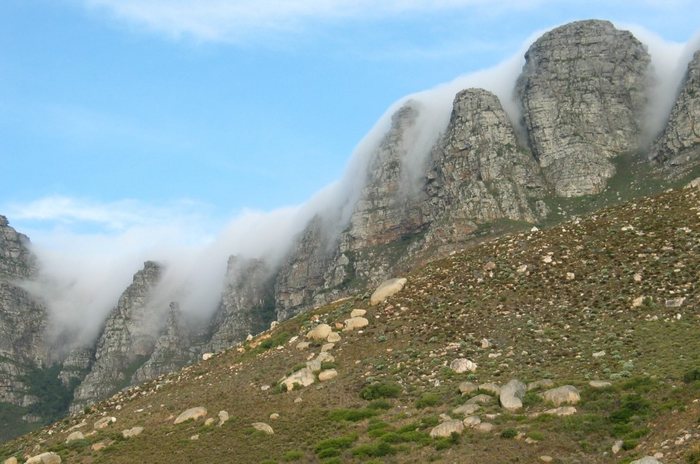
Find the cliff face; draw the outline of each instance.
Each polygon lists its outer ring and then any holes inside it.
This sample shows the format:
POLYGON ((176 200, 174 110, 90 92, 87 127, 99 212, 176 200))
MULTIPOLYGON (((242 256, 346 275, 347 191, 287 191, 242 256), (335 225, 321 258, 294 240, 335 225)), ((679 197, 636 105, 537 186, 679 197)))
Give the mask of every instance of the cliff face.
POLYGON ((151 292, 160 279, 161 269, 159 265, 153 262, 146 262, 143 269, 135 274, 132 283, 121 296, 116 306, 109 315, 104 328, 97 342, 94 358, 88 374, 75 391, 71 410, 76 411, 93 402, 106 397, 131 383, 133 376, 137 369, 143 365, 153 352, 156 342, 154 326, 158 321, 154 317, 155 309, 149 305, 151 292))
POLYGON ((14 231, 4 216, 0 216, 0 403, 8 403, 20 406, 28 406, 37 402, 38 398, 31 394, 26 377, 32 369, 44 366, 48 357, 48 349, 45 333, 47 317, 45 308, 31 297, 29 293, 19 286, 21 281, 32 277, 36 270, 36 263, 28 248, 29 241, 27 237, 14 231))
POLYGON ((219 308, 212 321, 211 325, 213 329, 209 344, 210 348, 214 351, 222 350, 246 339, 249 334, 256 334, 268 328, 274 317, 274 302, 272 272, 264 262, 256 259, 248 260, 231 255, 228 261, 226 283, 219 308))
POLYGON ((636 151, 640 140, 641 120, 646 102, 647 74, 650 58, 644 47, 631 33, 615 29, 611 23, 603 21, 582 21, 565 25, 546 33, 531 46, 526 54, 526 63, 517 84, 517 94, 522 107, 524 125, 527 131, 530 145, 547 179, 559 196, 570 197, 601 192, 615 172, 611 159, 615 156, 636 151))
POLYGON ((654 145, 650 157, 654 161, 673 171, 675 175, 682 174, 700 164, 700 51, 697 51, 689 65, 679 94, 671 112, 667 126, 654 145))

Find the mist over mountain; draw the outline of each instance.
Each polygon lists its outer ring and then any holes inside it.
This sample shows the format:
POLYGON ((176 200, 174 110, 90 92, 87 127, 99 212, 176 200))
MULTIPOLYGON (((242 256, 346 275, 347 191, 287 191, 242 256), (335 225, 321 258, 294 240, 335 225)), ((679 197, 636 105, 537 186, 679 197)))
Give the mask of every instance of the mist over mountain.
MULTIPOLYGON (((197 224, 198 216, 152 222, 126 218, 114 235, 95 235, 66 232, 53 245, 21 243, 36 259, 35 272, 7 274, 8 293, 22 292, 24 320, 32 322, 17 339, 41 338, 41 348, 28 363, 45 373, 52 366, 63 366, 59 377, 74 412, 130 384, 159 376, 212 350, 220 350, 289 317, 381 281, 414 264, 519 226, 551 223, 576 210, 572 205, 576 198, 604 198, 614 187, 618 197, 635 194, 636 183, 660 186, 694 176, 698 169, 697 136, 687 129, 697 118, 697 79, 693 77, 700 36, 685 44, 670 43, 643 29, 599 21, 581 21, 534 34, 513 56, 496 66, 405 97, 393 104, 357 145, 342 177, 302 204, 267 212, 244 212, 214 234, 197 224), (667 143, 669 154, 654 156, 661 134, 683 139, 683 143, 667 143)), ((3 400, 25 408, 42 402, 36 394, 19 399, 9 395, 3 400)), ((7 364, 8 389, 21 389, 24 377, 7 364)), ((8 296, 2 304, 8 309, 17 303, 8 296)), ((15 346, 4 351, 14 357, 19 351, 15 346)), ((10 332, 14 322, 1 321, 10 332)))

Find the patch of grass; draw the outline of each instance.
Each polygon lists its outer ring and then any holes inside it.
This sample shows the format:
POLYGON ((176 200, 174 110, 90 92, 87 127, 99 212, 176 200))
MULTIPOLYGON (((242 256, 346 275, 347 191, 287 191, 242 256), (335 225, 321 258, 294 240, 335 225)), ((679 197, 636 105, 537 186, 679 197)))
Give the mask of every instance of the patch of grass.
POLYGON ((395 398, 399 396, 402 390, 401 386, 395 383, 385 382, 375 383, 363 388, 360 393, 361 398, 369 401, 384 398, 395 398))
POLYGON ((354 448, 352 451, 353 456, 360 457, 382 457, 396 454, 397 450, 392 446, 390 444, 383 441, 379 441, 379 442, 362 445, 354 448))
POLYGON ((683 376, 683 381, 686 383, 691 383, 700 380, 700 368, 696 368, 686 372, 683 376))
POLYGON ((283 460, 287 462, 299 461, 300 460, 304 457, 304 452, 303 452, 299 450, 291 450, 286 452, 285 452, 283 456, 283 460))
POLYGON ((329 416, 332 420, 339 421, 344 421, 357 422, 366 419, 370 418, 378 414, 377 410, 364 408, 358 408, 356 409, 338 409, 330 411, 329 416))
POLYGON ((441 438, 434 440, 433 447, 438 451, 446 449, 455 445, 459 443, 460 435, 454 432, 453 432, 450 437, 441 438))
POLYGON ((501 438, 507 439, 511 439, 516 437, 518 433, 517 430, 516 430, 512 428, 508 428, 508 429, 503 430, 500 435, 501 438))
POLYGON ((358 437, 356 434, 352 434, 323 440, 315 445, 315 452, 320 459, 335 457, 341 455, 342 451, 351 447, 358 437))
POLYGON ((525 395, 522 401, 524 407, 529 407, 537 405, 543 403, 543 399, 537 392, 533 391, 528 391, 525 395))
POLYGON ((419 399, 415 403, 416 408, 421 409, 428 407, 432 407, 441 404, 442 402, 441 398, 437 394, 428 392, 429 393, 423 393, 419 399))
POLYGON ((367 405, 367 408, 371 409, 380 410, 388 410, 392 408, 393 407, 392 403, 386 400, 380 399, 379 400, 375 400, 371 402, 367 405))

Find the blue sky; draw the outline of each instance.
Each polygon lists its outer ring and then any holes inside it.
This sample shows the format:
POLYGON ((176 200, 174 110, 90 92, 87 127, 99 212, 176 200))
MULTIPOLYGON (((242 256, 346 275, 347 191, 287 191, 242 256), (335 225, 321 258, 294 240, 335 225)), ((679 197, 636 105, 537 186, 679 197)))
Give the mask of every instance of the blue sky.
POLYGON ((245 209, 266 210, 301 203, 341 175, 355 147, 391 103, 405 95, 431 87, 465 73, 494 65, 513 54, 533 32, 574 19, 594 17, 639 24, 669 40, 685 42, 699 29, 700 3, 693 1, 569 1, 397 0, 382 2, 362 0, 3 0, 0 4, 0 155, 4 172, 0 188, 0 214, 6 214, 17 227, 37 231, 60 227, 78 230, 122 230, 134 224, 182 215, 206 222, 211 233, 245 209))

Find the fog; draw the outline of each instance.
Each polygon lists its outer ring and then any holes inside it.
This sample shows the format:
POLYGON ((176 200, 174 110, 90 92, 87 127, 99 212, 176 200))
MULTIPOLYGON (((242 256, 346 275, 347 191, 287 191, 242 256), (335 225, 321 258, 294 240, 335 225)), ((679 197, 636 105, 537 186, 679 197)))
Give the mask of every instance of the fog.
MULTIPOLYGON (((465 88, 480 87, 495 92, 513 123, 518 124, 520 116, 513 93, 516 80, 524 63, 524 52, 542 32, 534 34, 510 57, 494 67, 465 75, 428 90, 409 95, 392 104, 355 148, 340 179, 322 189, 304 204, 288 206, 271 211, 244 211, 217 231, 206 229, 206 217, 181 216, 176 208, 154 223, 146 221, 123 224, 116 230, 99 233, 76 232, 64 227, 47 232, 28 231, 34 243, 33 248, 42 265, 38 280, 24 284, 27 289, 44 300, 49 308, 54 336, 70 330, 74 343, 88 343, 97 337, 104 320, 145 260, 154 260, 164 265, 164 275, 154 294, 154 311, 166 312, 169 301, 178 301, 185 315, 207 319, 217 307, 223 287, 228 257, 232 255, 265 259, 272 268, 282 263, 298 235, 315 215, 320 215, 336 228, 327 232, 335 235, 346 224, 361 193, 369 164, 391 123, 391 115, 409 100, 419 112, 415 129, 408 135, 411 148, 404 161, 411 185, 421 178, 430 149, 448 124, 455 93, 465 88)), ((692 52, 700 46, 700 35, 687 44, 668 42, 641 27, 618 24, 619 28, 631 30, 648 47, 653 63, 651 75, 650 102, 645 121, 648 142, 660 131, 673 103, 692 52)), ((105 208, 105 215, 118 214, 113 209, 105 208)))

